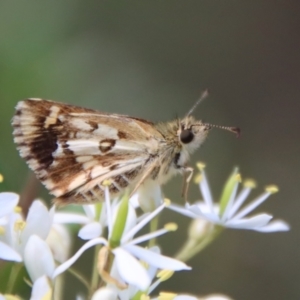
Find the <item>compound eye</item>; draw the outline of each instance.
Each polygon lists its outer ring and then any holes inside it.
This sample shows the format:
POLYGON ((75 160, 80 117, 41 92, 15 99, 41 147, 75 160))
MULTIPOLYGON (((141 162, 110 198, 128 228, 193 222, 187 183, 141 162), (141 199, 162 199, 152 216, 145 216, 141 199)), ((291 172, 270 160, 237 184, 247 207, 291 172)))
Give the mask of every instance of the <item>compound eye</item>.
POLYGON ((189 129, 185 129, 183 130, 182 130, 180 135, 180 139, 182 143, 187 144, 191 142, 193 140, 194 136, 193 132, 189 129))

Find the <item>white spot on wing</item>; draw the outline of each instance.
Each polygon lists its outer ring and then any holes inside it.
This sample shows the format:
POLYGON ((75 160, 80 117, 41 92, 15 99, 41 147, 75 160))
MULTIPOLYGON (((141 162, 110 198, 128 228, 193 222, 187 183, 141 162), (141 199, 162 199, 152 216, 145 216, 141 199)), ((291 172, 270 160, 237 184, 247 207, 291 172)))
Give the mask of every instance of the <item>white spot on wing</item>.
POLYGON ((98 128, 92 132, 94 133, 93 134, 99 135, 99 136, 112 139, 118 139, 118 130, 110 126, 103 124, 98 124, 98 128))
POLYGON ((50 112, 49 116, 46 119, 44 125, 45 128, 47 128, 51 125, 56 123, 57 121, 58 116, 60 109, 61 108, 55 105, 53 105, 52 107, 51 105, 50 112))
POLYGON ((98 141, 94 140, 70 140, 72 141, 68 141, 67 144, 70 150, 74 152, 75 155, 81 155, 85 156, 90 155, 97 155, 101 154, 100 150, 99 149, 99 145, 98 141))
POLYGON ((76 162, 81 163, 87 162, 93 159, 93 156, 79 156, 77 157, 76 158, 76 162))
POLYGON ((93 127, 85 122, 86 121, 79 118, 75 118, 71 119, 71 122, 70 122, 72 126, 73 126, 79 130, 90 131, 94 128, 93 127))
POLYGON ((90 169, 99 163, 98 162, 97 160, 89 160, 91 161, 84 162, 82 165, 83 169, 86 170, 90 169))

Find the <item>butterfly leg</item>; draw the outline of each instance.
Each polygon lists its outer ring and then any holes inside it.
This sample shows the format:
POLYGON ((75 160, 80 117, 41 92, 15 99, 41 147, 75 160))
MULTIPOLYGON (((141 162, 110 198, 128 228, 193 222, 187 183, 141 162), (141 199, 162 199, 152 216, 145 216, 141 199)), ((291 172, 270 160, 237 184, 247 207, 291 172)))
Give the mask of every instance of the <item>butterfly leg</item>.
POLYGON ((182 167, 184 179, 183 184, 182 192, 182 196, 187 204, 188 200, 187 198, 188 196, 188 192, 189 184, 192 178, 194 170, 192 167, 182 167))

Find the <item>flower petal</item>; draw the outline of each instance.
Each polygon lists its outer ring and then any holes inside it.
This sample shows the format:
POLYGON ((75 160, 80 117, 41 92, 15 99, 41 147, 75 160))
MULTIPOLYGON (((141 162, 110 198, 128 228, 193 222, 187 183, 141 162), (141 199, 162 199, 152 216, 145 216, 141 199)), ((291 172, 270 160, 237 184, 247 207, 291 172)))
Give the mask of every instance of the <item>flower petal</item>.
POLYGON ((82 205, 82 207, 86 215, 90 220, 94 220, 95 218, 96 211, 95 210, 95 205, 93 204, 88 204, 86 205, 82 205))
POLYGON ((195 214, 196 213, 189 208, 195 205, 191 205, 187 204, 188 207, 183 207, 176 204, 171 204, 167 206, 167 208, 177 212, 183 215, 187 216, 191 218, 195 218, 199 215, 195 214))
POLYGON ((140 186, 137 192, 138 196, 138 202, 140 207, 143 211, 144 212, 151 212, 155 210, 156 208, 162 204, 163 200, 161 188, 159 184, 157 184, 157 182, 149 180, 140 186))
POLYGON ((17 252, 12 248, 6 244, 0 241, 0 259, 12 261, 21 262, 22 260, 22 258, 18 252, 17 252))
POLYGON ((115 262, 119 273, 123 280, 138 287, 141 290, 146 290, 150 284, 151 281, 148 275, 146 270, 137 259, 136 259, 130 254, 126 251, 119 247, 113 250, 113 252, 115 255, 115 262))
POLYGON ((234 217, 235 218, 242 218, 251 212, 257 207, 261 204, 269 197, 271 193, 270 192, 266 192, 264 193, 255 199, 250 203, 238 212, 234 217))
POLYGON ((173 271, 184 270, 190 270, 191 268, 184 263, 178 260, 165 256, 162 255, 135 245, 125 245, 127 246, 123 246, 123 248, 139 259, 144 261, 160 269, 175 270, 173 271))
POLYGON ((266 225, 273 217, 271 215, 265 214, 259 214, 259 215, 248 218, 240 219, 232 219, 225 223, 225 226, 233 228, 246 229, 252 230, 256 230, 256 229, 266 225))
POLYGON ((240 193, 237 196, 232 207, 231 208, 229 213, 228 214, 228 218, 232 218, 234 215, 243 204, 249 195, 252 189, 253 188, 248 187, 244 187, 240 193))
POLYGON ((125 244, 128 244, 126 245, 133 244, 137 244, 141 243, 145 241, 148 241, 166 233, 170 231, 168 230, 163 228, 156 231, 154 231, 150 233, 140 236, 132 240, 125 244))
POLYGON ((81 239, 88 240, 101 236, 102 232, 102 228, 101 224, 96 222, 92 222, 92 223, 87 224, 80 229, 78 233, 78 235, 81 239))
POLYGON ((59 223, 63 224, 66 223, 85 224, 91 221, 90 220, 88 217, 81 214, 75 213, 67 213, 59 212, 54 214, 54 223, 59 223))
POLYGON ((179 295, 175 297, 174 300, 197 300, 199 299, 193 296, 187 295, 179 295))
POLYGON ((97 290, 93 295, 91 299, 92 300, 104 300, 102 299, 109 300, 117 300, 118 298, 117 292, 113 290, 106 287, 105 287, 97 290))
POLYGON ((53 274, 52 278, 54 278, 65 271, 66 270, 81 256, 83 252, 89 248, 98 244, 102 244, 106 245, 108 244, 106 239, 102 238, 96 238, 89 241, 82 246, 70 259, 66 261, 62 264, 56 268, 53 274))
POLYGON ((51 298, 51 287, 49 283, 49 279, 45 276, 42 276, 35 281, 32 288, 32 291, 30 300, 35 300, 48 299, 45 295, 49 295, 49 299, 51 298))
POLYGON ((126 233, 123 236, 121 240, 122 243, 126 242, 132 238, 135 234, 149 222, 164 209, 165 205, 165 203, 159 206, 159 207, 149 214, 144 218, 139 223, 126 233))
POLYGON ((51 277, 55 269, 55 265, 53 257, 50 249, 46 242, 36 235, 32 235, 29 239, 25 247, 24 252, 24 263, 32 281, 35 282, 39 278, 44 275, 51 277))
POLYGON ((70 233, 69 232, 65 226, 61 224, 53 224, 50 231, 46 241, 51 250, 52 253, 55 260, 61 263, 67 260, 69 256, 71 246, 72 242, 70 233))
POLYGON ((199 185, 201 192, 203 196, 203 199, 206 204, 208 207, 210 212, 213 212, 213 199, 209 186, 204 170, 202 170, 201 173, 202 177, 199 183, 199 185))
POLYGON ((265 233, 272 232, 284 231, 288 231, 290 230, 290 226, 285 222, 280 220, 275 220, 277 221, 270 222, 269 224, 254 230, 261 232, 267 232, 265 233))
POLYGON ((0 193, 0 208, 1 206, 0 214, 0 218, 8 214, 12 213, 16 205, 18 204, 19 200, 19 195, 15 193, 9 192, 4 192, 0 193))
POLYGON ((23 244, 24 247, 26 243, 26 242, 32 234, 35 234, 44 239, 48 236, 52 223, 52 219, 50 213, 45 205, 39 200, 35 200, 30 207, 26 221, 26 225, 24 229, 21 234, 21 240, 23 244))

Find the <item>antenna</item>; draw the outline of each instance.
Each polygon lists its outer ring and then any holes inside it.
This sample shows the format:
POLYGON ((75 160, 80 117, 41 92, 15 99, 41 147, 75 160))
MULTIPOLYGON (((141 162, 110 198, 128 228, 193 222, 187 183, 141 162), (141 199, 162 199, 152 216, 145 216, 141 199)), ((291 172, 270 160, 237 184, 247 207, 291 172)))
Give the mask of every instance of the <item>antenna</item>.
POLYGON ((190 116, 192 113, 201 102, 206 98, 207 98, 209 93, 208 94, 208 90, 205 90, 201 95, 200 97, 193 106, 187 114, 186 117, 190 116))
POLYGON ((237 135, 235 136, 238 138, 239 138, 241 134, 241 132, 240 128, 236 127, 230 127, 217 125, 206 123, 202 124, 211 128, 217 128, 229 131, 237 135))

